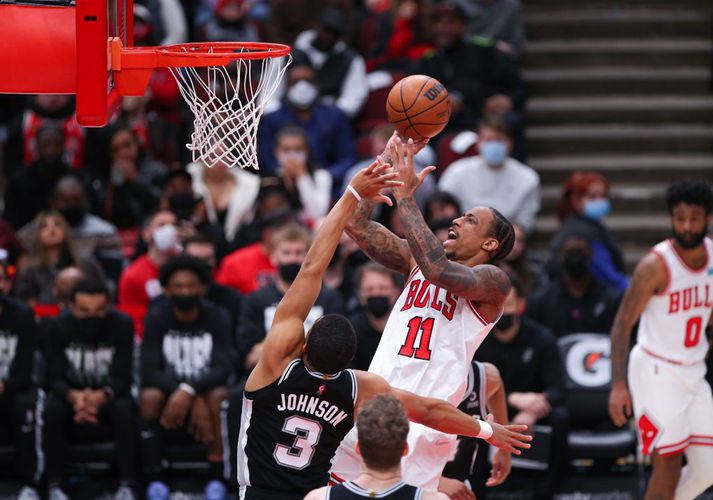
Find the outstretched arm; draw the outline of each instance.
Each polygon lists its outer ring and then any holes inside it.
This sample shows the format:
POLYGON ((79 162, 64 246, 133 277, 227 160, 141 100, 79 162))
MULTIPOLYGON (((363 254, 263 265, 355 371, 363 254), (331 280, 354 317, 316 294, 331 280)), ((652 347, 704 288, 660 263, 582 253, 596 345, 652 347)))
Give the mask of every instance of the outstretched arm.
MULTIPOLYGON (((296 278, 278 305, 270 330, 267 335, 260 360, 251 374, 246 385, 246 390, 255 390, 271 383, 279 376, 290 361, 300 356, 304 342, 304 322, 318 296, 321 289, 322 277, 333 255, 350 214, 355 210, 357 199, 350 191, 345 193, 330 212, 321 226, 296 278)), ((355 176, 350 185, 365 199, 380 199, 379 190, 399 184, 396 173, 384 173, 385 168, 375 162, 355 176)))
POLYGON ((419 208, 414 199, 413 194, 427 176, 436 167, 427 167, 420 174, 416 174, 413 164, 414 146, 410 139, 406 147, 406 157, 400 141, 393 144, 391 156, 394 161, 394 166, 404 183, 402 187, 394 190, 399 212, 409 247, 416 262, 424 275, 429 281, 462 297, 476 302, 501 304, 509 292, 510 284, 507 275, 497 267, 490 265, 479 265, 472 268, 448 259, 442 244, 428 227, 419 208))

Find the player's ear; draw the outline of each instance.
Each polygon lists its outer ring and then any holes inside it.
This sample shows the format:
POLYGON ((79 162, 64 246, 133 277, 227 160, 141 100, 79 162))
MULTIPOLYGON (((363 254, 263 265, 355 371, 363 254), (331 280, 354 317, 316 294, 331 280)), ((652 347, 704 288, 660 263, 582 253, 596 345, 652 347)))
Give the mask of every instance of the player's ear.
POLYGON ((500 244, 499 243, 495 238, 490 237, 486 237, 481 246, 481 248, 485 251, 489 253, 492 253, 497 250, 500 244))
POLYGON ((358 456, 359 455, 361 458, 361 453, 360 446, 359 442, 357 441, 355 445, 355 450, 358 456))
POLYGON ((404 447, 404 450, 402 456, 407 456, 409 452, 409 447, 407 442, 404 447))

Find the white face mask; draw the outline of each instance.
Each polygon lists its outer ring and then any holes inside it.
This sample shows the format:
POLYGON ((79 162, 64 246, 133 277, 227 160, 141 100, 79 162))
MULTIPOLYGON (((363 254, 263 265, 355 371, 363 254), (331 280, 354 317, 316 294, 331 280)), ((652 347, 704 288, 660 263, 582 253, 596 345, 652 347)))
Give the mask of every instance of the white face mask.
POLYGON ((175 226, 171 224, 167 224, 157 228, 153 233, 152 238, 156 249, 162 252, 166 252, 176 248, 178 239, 177 236, 177 231, 175 226))
POLYGON ((294 151, 290 151, 282 152, 277 155, 278 163, 283 164, 291 160, 295 160, 299 162, 306 162, 306 153, 303 151, 294 151))
POLYGON ((306 109, 312 106, 318 97, 318 88, 306 80, 300 80, 290 87, 287 94, 287 98, 290 104, 299 109, 306 109))

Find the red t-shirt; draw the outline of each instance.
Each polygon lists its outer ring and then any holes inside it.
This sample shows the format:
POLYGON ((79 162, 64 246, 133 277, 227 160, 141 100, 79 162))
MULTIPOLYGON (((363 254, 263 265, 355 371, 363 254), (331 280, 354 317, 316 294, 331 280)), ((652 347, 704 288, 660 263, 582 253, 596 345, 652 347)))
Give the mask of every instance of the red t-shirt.
POLYGON ((118 299, 119 309, 131 315, 134 320, 136 336, 143 337, 143 316, 150 299, 159 295, 162 291, 158 278, 159 270, 155 263, 149 259, 148 255, 144 254, 136 259, 133 263, 126 268, 120 277, 118 299))
POLYGON ((260 243, 255 243, 231 253, 223 259, 216 279, 220 284, 234 288, 244 294, 250 293, 255 291, 271 281, 275 273, 276 269, 271 262, 268 255, 263 249, 260 243))

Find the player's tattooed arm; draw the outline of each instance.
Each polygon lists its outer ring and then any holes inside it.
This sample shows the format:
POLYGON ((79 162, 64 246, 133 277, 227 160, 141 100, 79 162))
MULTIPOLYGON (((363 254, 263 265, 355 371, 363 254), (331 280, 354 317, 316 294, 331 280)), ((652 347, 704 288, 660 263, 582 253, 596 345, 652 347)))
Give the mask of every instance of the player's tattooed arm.
POLYGON ((501 303, 510 291, 510 282, 507 276, 501 269, 491 265, 479 265, 472 268, 449 260, 441 243, 428 227, 418 206, 412 196, 401 197, 397 196, 398 209, 410 250, 415 260, 425 277, 430 281, 464 298, 478 302, 493 303, 501 303))
POLYGON ((347 233, 372 260, 388 268, 401 273, 407 276, 413 266, 412 256, 407 242, 396 235, 380 224, 370 219, 375 202, 362 199, 358 205, 346 228, 347 233))

